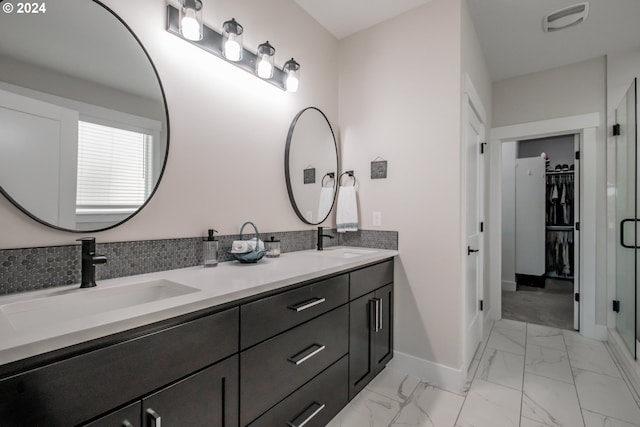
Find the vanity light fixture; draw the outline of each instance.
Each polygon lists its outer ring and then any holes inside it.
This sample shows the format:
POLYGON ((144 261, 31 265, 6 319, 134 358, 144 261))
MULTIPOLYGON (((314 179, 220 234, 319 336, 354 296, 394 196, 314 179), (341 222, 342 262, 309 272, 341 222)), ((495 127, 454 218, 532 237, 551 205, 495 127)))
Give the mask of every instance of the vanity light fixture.
POLYGON ((285 74, 285 90, 289 92, 297 92, 299 85, 299 76, 300 64, 296 62, 292 57, 291 59, 284 64, 283 70, 285 74))
POLYGON ((273 76, 275 48, 267 41, 258 46, 257 54, 256 69, 256 74, 263 79, 267 79, 273 76))
POLYGON ((222 44, 222 52, 226 59, 230 61, 237 62, 241 60, 243 56, 243 46, 242 41, 243 27, 233 18, 229 21, 224 22, 222 35, 223 39, 222 44))
POLYGON ((202 0, 180 0, 179 27, 179 32, 186 40, 197 41, 203 38, 202 2, 202 0))
MULTIPOLYGON (((293 58, 281 68, 274 65, 275 49, 267 42, 259 45, 256 53, 244 48, 242 44, 243 27, 234 19, 225 22, 221 32, 202 24, 202 0, 179 0, 181 6, 180 10, 171 4, 167 4, 167 31, 190 42, 206 51, 283 90, 290 92, 297 91, 299 84, 299 73, 300 65, 293 58), (199 19, 198 23, 202 25, 200 38, 186 37, 192 34, 185 30, 181 19, 188 14, 199 19), (183 11, 184 7, 195 12, 183 11)), ((189 21, 186 21, 189 29, 189 21)))

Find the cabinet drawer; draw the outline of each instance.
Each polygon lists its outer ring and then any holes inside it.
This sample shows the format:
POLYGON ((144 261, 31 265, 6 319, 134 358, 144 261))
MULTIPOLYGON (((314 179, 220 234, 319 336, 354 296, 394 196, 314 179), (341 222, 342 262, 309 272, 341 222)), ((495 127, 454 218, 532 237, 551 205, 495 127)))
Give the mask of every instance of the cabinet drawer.
POLYGON ((207 366, 238 351, 239 318, 238 308, 229 310, 70 358, 5 379, 0 381, 0 418, 2 426, 25 425, 67 426, 78 424, 121 405, 139 398, 151 390, 155 390, 207 366))
POLYGON ((140 427, 141 425, 141 402, 137 402, 126 407, 114 412, 84 426, 85 427, 140 427))
POLYGON ((348 350, 348 306, 345 305, 241 353, 241 425, 246 425, 255 419, 278 402, 346 354, 348 350))
POLYGON ((249 427, 293 426, 318 427, 326 426, 335 415, 348 403, 347 392, 348 356, 345 356, 340 360, 278 404, 251 424, 249 427))
POLYGON ((354 271, 350 273, 350 301, 375 290, 389 283, 393 282, 394 268, 393 260, 389 260, 378 264, 354 271))
POLYGON ((343 304, 348 301, 348 275, 342 275, 256 301, 242 306, 241 311, 241 348, 244 349, 304 322, 343 304))

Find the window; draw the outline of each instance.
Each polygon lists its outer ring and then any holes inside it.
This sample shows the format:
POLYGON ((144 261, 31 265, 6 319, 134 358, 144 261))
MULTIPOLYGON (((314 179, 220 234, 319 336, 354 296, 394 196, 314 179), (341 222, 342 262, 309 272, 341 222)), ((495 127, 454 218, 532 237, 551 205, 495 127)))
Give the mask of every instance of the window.
POLYGON ((76 213, 80 215, 97 214, 126 214, 134 212, 143 204, 152 190, 153 178, 152 161, 153 135, 83 121, 79 121, 78 136, 78 160, 76 213))

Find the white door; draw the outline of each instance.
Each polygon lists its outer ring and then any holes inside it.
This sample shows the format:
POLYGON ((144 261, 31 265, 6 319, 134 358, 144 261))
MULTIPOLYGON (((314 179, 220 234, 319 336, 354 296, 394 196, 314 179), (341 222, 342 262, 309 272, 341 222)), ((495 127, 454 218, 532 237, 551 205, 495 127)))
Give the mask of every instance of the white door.
POLYGON ((467 232, 466 241, 467 245, 465 253, 466 260, 465 307, 465 368, 469 366, 482 339, 482 327, 483 319, 481 307, 483 283, 483 242, 481 228, 481 222, 483 222, 484 156, 481 152, 484 140, 484 127, 471 104, 467 101, 464 138, 466 154, 466 228, 467 232))
POLYGON ((11 92, 0 89, 0 144, 3 154, 0 158, 0 185, 20 206, 40 219, 50 224, 66 228, 76 229, 75 212, 76 198, 77 142, 78 112, 11 92))

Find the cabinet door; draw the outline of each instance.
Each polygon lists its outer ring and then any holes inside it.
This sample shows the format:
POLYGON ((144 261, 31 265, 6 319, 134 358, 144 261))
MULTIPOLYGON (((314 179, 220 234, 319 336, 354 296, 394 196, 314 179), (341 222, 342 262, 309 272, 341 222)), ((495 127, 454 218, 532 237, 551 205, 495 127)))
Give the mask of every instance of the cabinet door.
POLYGON ((233 356, 160 391, 153 395, 143 400, 143 423, 145 427, 165 426, 216 427, 238 427, 238 356, 233 356))
POLYGON ((103 417, 90 423, 85 425, 85 427, 141 427, 141 404, 139 401, 103 417))
POLYGON ((372 292, 350 302, 350 312, 349 325, 350 329, 349 344, 349 398, 350 400, 360 391, 365 387, 374 376, 375 367, 373 357, 373 352, 375 335, 372 323, 375 318, 373 311, 375 308, 374 293, 372 292))
POLYGON ((374 375, 376 375, 383 369, 393 356, 393 284, 390 284, 375 291, 374 305, 378 312, 377 316, 378 324, 374 329, 374 375))

